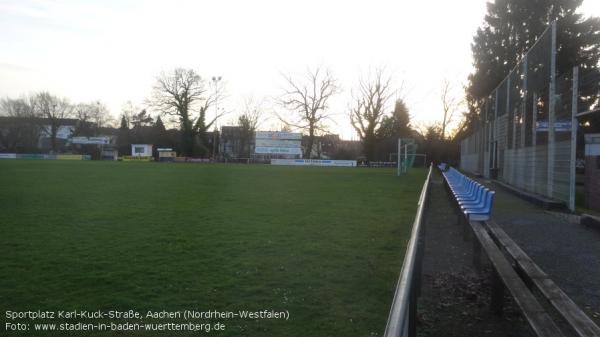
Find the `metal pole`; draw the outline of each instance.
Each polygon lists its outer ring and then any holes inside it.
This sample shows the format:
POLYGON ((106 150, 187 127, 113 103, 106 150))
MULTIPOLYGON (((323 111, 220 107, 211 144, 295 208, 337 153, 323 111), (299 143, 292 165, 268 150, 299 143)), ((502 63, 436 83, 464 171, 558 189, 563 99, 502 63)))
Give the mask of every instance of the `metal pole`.
POLYGON ((515 176, 516 172, 516 161, 517 156, 516 139, 517 122, 516 117, 516 111, 517 110, 513 109, 512 114, 512 130, 513 128, 512 135, 512 151, 511 180, 511 184, 516 184, 516 178, 515 176))
MULTIPOLYGON (((524 94, 522 104, 520 120, 521 125, 520 150, 519 162, 521 167, 519 171, 525 172, 525 165, 526 161, 530 160, 530 156, 526 156, 527 152, 526 151, 525 137, 526 133, 526 125, 527 101, 528 91, 527 72, 528 58, 526 53, 524 58, 522 71, 523 75, 523 86, 522 91, 524 94)), ((519 174, 521 183, 521 188, 528 189, 525 178, 526 174, 519 174)), ((533 190, 533 184, 530 189, 533 190)))
MULTIPOLYGON (((497 173, 498 173, 499 169, 498 164, 498 124, 499 124, 498 117, 498 105, 499 107, 498 98, 498 90, 495 90, 495 97, 496 95, 495 102, 494 115, 493 140, 495 144, 494 149, 493 166, 497 173)), ((496 174, 495 180, 496 179, 500 179, 499 174, 496 174)))
POLYGON ((569 195, 569 208, 571 211, 575 211, 576 175, 576 158, 577 136, 578 120, 577 122, 578 98, 579 70, 577 66, 573 67, 572 88, 572 105, 571 128, 571 143, 570 164, 569 195))
MULTIPOLYGON (((515 131, 516 131, 514 123, 515 118, 514 117, 514 111, 510 111, 510 99, 511 99, 510 95, 511 79, 509 74, 507 81, 507 100, 506 105, 507 113, 507 117, 510 121, 512 125, 511 139, 510 140, 511 151, 511 155, 509 156, 510 162, 506 164, 510 165, 510 173, 508 176, 509 179, 507 179, 510 184, 514 184, 514 164, 515 142, 515 131)), ((507 134, 508 136, 508 131, 507 134)))
MULTIPOLYGON (((415 285, 418 281, 418 274, 421 270, 417 265, 423 261, 419 257, 419 249, 423 250, 419 246, 419 240, 422 228, 424 225, 425 209, 428 197, 432 170, 433 166, 430 166, 428 174, 419 199, 417 211, 413 224, 410 239, 408 242, 406 252, 390 310, 387 322, 383 336, 390 337, 409 336, 411 332, 410 325, 415 323, 416 316, 410 315, 410 311, 416 314, 416 297, 418 289, 415 285), (409 322, 412 317, 413 321, 409 322)), ((413 334, 416 331, 412 330, 413 334)))
POLYGON ((548 161, 547 166, 548 170, 547 181, 547 197, 553 197, 553 192, 555 160, 555 109, 556 101, 555 103, 556 77, 555 71, 556 65, 556 21, 553 21, 551 29, 551 44, 550 67, 550 73, 549 102, 548 131, 548 161))
POLYGON ((534 192, 538 192, 536 190, 537 183, 536 185, 536 172, 537 152, 536 148, 537 136, 536 126, 537 122, 537 99, 538 101, 537 93, 533 93, 532 119, 532 154, 533 152, 532 159, 532 166, 531 179, 534 192))
POLYGON ((485 161, 484 166, 488 169, 483 171, 485 172, 487 171, 487 175, 484 174, 484 176, 489 179, 491 175, 490 174, 492 167, 491 168, 492 145, 492 124, 490 121, 490 114, 489 110, 490 108, 489 99, 486 105, 486 129, 485 127, 487 138, 486 142, 487 154, 485 157, 485 161))
POLYGON ((478 141, 478 172, 483 175, 485 170, 484 168, 485 152, 485 132, 486 128, 485 125, 486 121, 483 122, 483 127, 480 128, 478 134, 479 134, 478 141))
POLYGON ((403 169, 406 174, 407 171, 407 150, 408 146, 407 145, 409 144, 406 144, 404 148, 404 165, 403 169))
POLYGON ((400 176, 401 172, 401 163, 400 165, 401 157, 401 146, 402 142, 400 137, 398 140, 397 159, 397 176, 400 176))

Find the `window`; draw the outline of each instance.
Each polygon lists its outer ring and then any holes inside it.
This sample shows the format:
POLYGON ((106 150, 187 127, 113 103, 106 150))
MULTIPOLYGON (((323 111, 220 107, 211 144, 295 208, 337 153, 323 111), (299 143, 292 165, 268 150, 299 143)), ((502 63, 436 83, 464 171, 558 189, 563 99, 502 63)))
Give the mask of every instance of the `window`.
POLYGON ((134 153, 137 154, 141 154, 145 153, 144 148, 145 147, 135 147, 134 149, 134 153))

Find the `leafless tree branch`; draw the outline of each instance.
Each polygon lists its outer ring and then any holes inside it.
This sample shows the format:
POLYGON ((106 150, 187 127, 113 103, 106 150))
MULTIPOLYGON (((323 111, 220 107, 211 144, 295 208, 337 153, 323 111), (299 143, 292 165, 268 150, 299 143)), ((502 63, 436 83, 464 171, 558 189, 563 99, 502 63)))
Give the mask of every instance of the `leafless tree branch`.
POLYGON ((211 121, 206 123, 207 111, 218 101, 224 98, 224 93, 223 86, 217 87, 213 90, 205 85, 205 81, 192 69, 175 68, 172 72, 167 73, 163 72, 157 78, 156 83, 153 88, 152 95, 148 102, 150 107, 164 115, 174 116, 178 117, 180 122, 183 140, 183 149, 184 155, 191 155, 194 147, 194 139, 197 134, 204 134, 215 122, 220 117, 226 113, 217 111, 211 121))
POLYGON ((288 126, 308 132, 308 142, 305 148, 305 157, 310 157, 315 137, 317 131, 323 130, 323 122, 329 118, 328 103, 330 98, 339 92, 339 88, 335 79, 329 70, 318 67, 314 71, 308 70, 304 81, 295 81, 288 75, 283 75, 286 83, 286 88, 283 94, 278 101, 280 105, 292 113, 293 118, 285 118, 278 113, 276 113, 277 118, 283 123, 288 126))
POLYGON ((361 78, 359 84, 357 92, 353 93, 353 102, 350 107, 350 120, 352 126, 363 142, 363 143, 368 160, 373 156, 376 131, 384 115, 387 104, 393 93, 391 89, 391 77, 384 75, 384 69, 379 68, 369 75, 367 80, 361 78))
POLYGON ((451 123, 454 118, 455 114, 458 110, 463 101, 452 95, 452 87, 450 83, 447 79, 444 79, 442 86, 441 94, 441 98, 443 113, 443 119, 441 125, 441 139, 444 140, 446 135, 447 126, 451 123))

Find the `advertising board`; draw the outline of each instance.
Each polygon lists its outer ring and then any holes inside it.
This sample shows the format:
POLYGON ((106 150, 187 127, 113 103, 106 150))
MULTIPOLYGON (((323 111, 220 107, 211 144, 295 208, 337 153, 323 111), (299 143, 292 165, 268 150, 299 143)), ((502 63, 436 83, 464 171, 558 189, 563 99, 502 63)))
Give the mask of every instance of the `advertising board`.
POLYGON ((356 160, 328 160, 306 159, 271 159, 271 165, 279 165, 302 166, 326 166, 349 167, 356 167, 357 165, 356 160))
POLYGON ((71 140, 72 144, 90 144, 103 145, 107 145, 110 143, 109 138, 110 137, 73 137, 71 140))
POLYGON ((281 132, 263 131, 257 131, 255 141, 255 154, 274 154, 297 155, 302 155, 302 150, 301 146, 302 134, 300 133, 281 132))
POLYGON ((16 159, 17 157, 16 153, 0 153, 0 159, 16 159))

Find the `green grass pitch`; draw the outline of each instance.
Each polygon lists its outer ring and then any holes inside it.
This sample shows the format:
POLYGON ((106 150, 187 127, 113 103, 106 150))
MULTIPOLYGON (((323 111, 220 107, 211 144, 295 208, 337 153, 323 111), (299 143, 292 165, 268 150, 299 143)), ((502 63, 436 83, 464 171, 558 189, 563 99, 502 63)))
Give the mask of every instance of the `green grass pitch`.
MULTIPOLYGON (((208 310, 289 310, 289 320, 265 320, 233 319, 225 321, 226 331, 207 334, 213 336, 379 336, 383 332, 422 185, 426 174, 425 170, 415 168, 398 179, 394 169, 289 167, 250 165, 43 161, 5 161, 0 161, 0 306, 3 325, 8 321, 4 314, 6 310, 136 310, 145 315, 147 311, 208 310)), ((122 333, 88 333, 92 335, 105 336, 122 333)), ((154 334, 138 332, 137 336, 154 334)))

